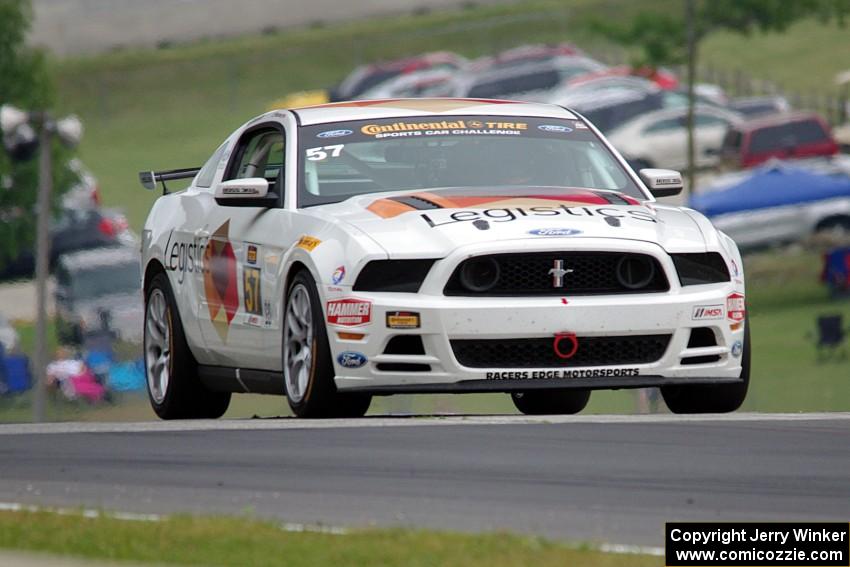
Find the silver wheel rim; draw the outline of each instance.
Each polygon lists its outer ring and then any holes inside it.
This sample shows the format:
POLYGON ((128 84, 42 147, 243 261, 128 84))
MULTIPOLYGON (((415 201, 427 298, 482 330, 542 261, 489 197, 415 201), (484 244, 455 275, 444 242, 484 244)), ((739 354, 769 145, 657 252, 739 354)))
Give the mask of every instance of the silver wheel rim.
POLYGON ((165 398, 170 379, 170 328, 168 322, 168 308, 164 293, 159 289, 154 289, 149 296, 146 315, 144 340, 145 346, 145 358, 148 389, 152 398, 156 404, 161 404, 165 398))
POLYGON ((297 403, 301 402, 305 395, 307 390, 312 367, 312 346, 313 340, 312 307, 308 290, 304 284, 299 283, 295 285, 290 293, 287 304, 284 325, 283 358, 283 368, 286 391, 288 396, 292 402, 297 403))

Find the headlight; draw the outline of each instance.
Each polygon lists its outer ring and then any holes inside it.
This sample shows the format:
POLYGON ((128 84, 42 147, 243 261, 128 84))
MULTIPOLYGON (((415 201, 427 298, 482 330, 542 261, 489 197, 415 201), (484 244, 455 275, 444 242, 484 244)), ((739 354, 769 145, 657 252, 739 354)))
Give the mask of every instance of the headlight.
POLYGON ((682 286, 718 283, 730 281, 730 274, 725 261, 719 253, 711 252, 709 253, 675 254, 671 254, 682 286))
POLYGON ((425 259, 421 260, 377 260, 369 262, 359 274, 353 287, 353 291, 403 292, 414 293, 419 291, 422 283, 436 260, 432 259, 425 259))

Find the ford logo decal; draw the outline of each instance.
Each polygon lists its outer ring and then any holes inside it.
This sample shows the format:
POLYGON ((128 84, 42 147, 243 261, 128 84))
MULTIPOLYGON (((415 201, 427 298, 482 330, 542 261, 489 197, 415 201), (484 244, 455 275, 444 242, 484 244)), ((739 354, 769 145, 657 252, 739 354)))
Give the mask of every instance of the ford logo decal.
POLYGON ((572 131, 572 128, 562 125, 551 125, 546 124, 542 125, 539 125, 537 129, 548 132, 553 132, 568 133, 572 131))
POLYGON ((582 231, 578 229, 568 228, 541 228, 528 231, 528 234, 539 236, 574 236, 582 233, 582 231))
POLYGON ((353 134, 353 130, 343 129, 325 131, 318 134, 317 135, 318 138, 332 138, 346 136, 353 134))
POLYGON ((345 368, 359 368, 365 365, 368 360, 364 354, 352 351, 346 351, 339 354, 337 358, 339 365, 345 368))

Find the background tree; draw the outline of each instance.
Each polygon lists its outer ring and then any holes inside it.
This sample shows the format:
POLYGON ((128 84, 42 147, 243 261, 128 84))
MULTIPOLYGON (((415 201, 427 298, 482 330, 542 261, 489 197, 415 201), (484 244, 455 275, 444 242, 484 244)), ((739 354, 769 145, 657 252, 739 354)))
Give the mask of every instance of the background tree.
POLYGON ((684 0, 684 9, 678 12, 640 12, 632 21, 622 25, 596 21, 591 24, 593 29, 619 44, 640 49, 633 59, 633 64, 656 67, 687 63, 689 71, 687 79, 689 96, 688 129, 688 187, 693 189, 694 175, 693 111, 694 105, 693 91, 699 52, 699 44, 707 35, 719 30, 727 30, 747 35, 755 31, 783 33, 792 23, 804 18, 816 17, 825 22, 836 20, 841 26, 850 12, 850 0, 684 0))
MULTIPOLYGON (((0 104, 10 104, 25 110, 48 110, 54 102, 54 88, 48 72, 44 53, 26 46, 25 40, 32 21, 32 12, 29 0, 0 0, 0 104)), ((14 162, 0 147, 0 270, 20 253, 33 247, 36 220, 34 214, 37 192, 37 160, 14 162)), ((51 149, 54 153, 54 195, 57 202, 64 191, 76 180, 66 166, 69 151, 57 146, 51 149)))

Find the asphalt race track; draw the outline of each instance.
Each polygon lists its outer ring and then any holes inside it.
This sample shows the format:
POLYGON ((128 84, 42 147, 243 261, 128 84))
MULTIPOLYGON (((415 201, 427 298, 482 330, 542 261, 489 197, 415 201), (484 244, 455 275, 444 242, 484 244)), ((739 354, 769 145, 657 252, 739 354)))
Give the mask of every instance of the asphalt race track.
POLYGON ((565 539, 648 546, 661 546, 664 520, 850 520, 850 414, 736 415, 707 417, 643 416, 384 418, 312 422, 291 419, 123 424, 0 425, 0 502, 62 507, 80 506, 135 513, 215 512, 278 518, 286 522, 319 523, 335 526, 400 525, 475 531, 507 529, 565 539))

